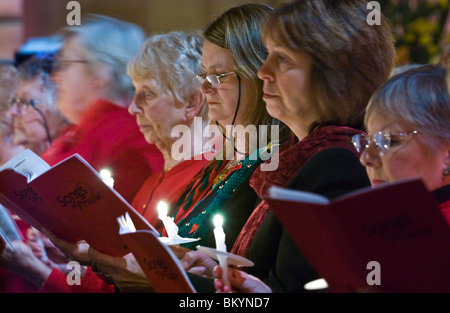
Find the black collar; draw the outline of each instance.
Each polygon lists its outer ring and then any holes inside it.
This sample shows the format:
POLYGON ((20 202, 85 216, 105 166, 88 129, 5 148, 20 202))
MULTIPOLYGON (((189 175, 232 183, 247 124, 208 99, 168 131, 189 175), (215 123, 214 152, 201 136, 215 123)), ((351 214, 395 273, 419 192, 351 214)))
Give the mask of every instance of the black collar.
POLYGON ((443 203, 449 200, 450 200, 450 185, 446 185, 433 191, 432 193, 433 195, 437 200, 439 204, 443 203))

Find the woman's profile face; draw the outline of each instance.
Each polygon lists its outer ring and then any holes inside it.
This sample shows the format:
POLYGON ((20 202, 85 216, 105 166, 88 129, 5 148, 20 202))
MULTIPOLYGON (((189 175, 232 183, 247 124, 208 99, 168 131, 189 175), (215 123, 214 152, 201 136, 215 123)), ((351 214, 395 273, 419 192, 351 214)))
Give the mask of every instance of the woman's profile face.
MULTIPOLYGON (((441 187, 442 183, 442 174, 449 156, 449 147, 442 146, 436 152, 426 144, 427 140, 426 135, 405 122, 400 120, 394 120, 384 115, 375 112, 370 115, 367 125, 368 135, 371 136, 379 131, 389 133, 392 137, 390 147, 386 152, 381 151, 373 142, 362 152, 361 159, 362 164, 366 167, 368 175, 373 186, 388 182, 417 177, 422 179, 430 191, 441 187), (413 131, 418 131, 418 134, 396 137, 395 135, 407 133, 411 133, 413 131)), ((372 142, 374 137, 370 137, 372 142)))
POLYGON ((137 117, 137 123, 147 142, 157 145, 161 149, 170 148, 173 142, 177 138, 171 138, 171 133, 174 126, 182 124, 186 124, 186 103, 181 102, 171 93, 163 91, 157 80, 153 78, 148 79, 136 78, 132 80, 135 87, 135 96, 129 108, 129 112, 137 117))
POLYGON ((268 56, 258 73, 259 78, 264 81, 264 94, 263 98, 267 106, 267 111, 271 116, 280 120, 286 124, 297 134, 296 128, 307 129, 317 119, 318 115, 316 110, 312 104, 309 93, 311 66, 311 59, 304 53, 292 50, 279 44, 269 38, 266 40, 266 46, 268 50, 268 56))
MULTIPOLYGON (((42 116, 34 109, 29 105, 24 105, 16 103, 11 107, 10 111, 14 118, 14 135, 13 139, 16 144, 24 145, 26 148, 32 149, 47 142, 47 134, 42 116)), ((41 77, 37 77, 29 81, 21 81, 18 87, 16 97, 17 101, 22 102, 33 101, 35 106, 48 118, 51 114, 49 107, 49 101, 52 101, 52 91, 45 88, 42 83, 41 77)))
POLYGON ((98 86, 95 76, 90 68, 91 65, 87 59, 87 53, 79 37, 75 36, 65 40, 62 48, 58 55, 57 66, 57 70, 52 73, 52 80, 56 83, 57 105, 62 114, 71 122, 77 124, 80 120, 82 116, 93 100, 97 99, 98 86))
MULTIPOLYGON (((235 73, 220 78, 220 84, 217 88, 213 88, 208 82, 204 82, 201 87, 201 91, 205 94, 209 109, 208 116, 211 121, 217 121, 222 125, 231 125, 235 114, 239 98, 239 84, 237 74, 235 73)), ((202 56, 202 65, 204 72, 199 74, 210 75, 218 75, 235 72, 233 58, 229 51, 206 40, 204 42, 202 56)), ((245 85, 241 80, 241 92, 239 110, 234 125, 243 124, 242 117, 247 108, 249 102, 245 85)))

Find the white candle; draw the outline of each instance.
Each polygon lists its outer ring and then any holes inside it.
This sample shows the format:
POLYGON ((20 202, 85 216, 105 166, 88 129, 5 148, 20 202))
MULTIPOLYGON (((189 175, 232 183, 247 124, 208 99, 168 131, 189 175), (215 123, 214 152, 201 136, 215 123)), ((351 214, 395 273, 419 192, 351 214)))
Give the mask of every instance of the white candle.
POLYGON ((216 248, 218 251, 227 252, 225 241, 225 235, 224 231, 222 227, 223 223, 223 219, 220 215, 216 215, 213 220, 214 226, 215 226, 214 231, 215 240, 216 244, 216 248))
POLYGON ((167 215, 168 211, 168 207, 166 203, 162 201, 160 201, 157 206, 158 214, 159 219, 161 219, 163 223, 169 238, 169 240, 178 237, 178 228, 174 221, 173 217, 168 217, 167 215))
POLYGON ((113 188, 114 184, 114 179, 113 179, 110 171, 106 169, 102 169, 100 172, 100 175, 104 183, 112 188, 113 188))

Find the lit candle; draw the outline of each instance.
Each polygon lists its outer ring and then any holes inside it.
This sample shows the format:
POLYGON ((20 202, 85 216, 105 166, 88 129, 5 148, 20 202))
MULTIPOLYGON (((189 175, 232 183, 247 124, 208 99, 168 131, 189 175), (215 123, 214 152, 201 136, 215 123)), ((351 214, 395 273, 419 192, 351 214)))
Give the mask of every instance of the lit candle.
POLYGON ((214 226, 215 226, 214 231, 215 240, 216 244, 216 248, 218 251, 227 252, 225 241, 225 235, 224 231, 222 227, 223 223, 223 219, 220 215, 216 215, 213 220, 214 226))
POLYGON ((113 188, 114 184, 114 179, 113 179, 110 171, 106 169, 102 169, 99 173, 104 183, 112 188, 113 188))
POLYGON ((167 215, 168 211, 168 207, 166 203, 162 201, 160 201, 157 206, 158 214, 159 219, 161 219, 167 232, 169 240, 174 239, 178 237, 178 228, 176 224, 174 222, 174 218, 172 217, 168 217, 167 215))

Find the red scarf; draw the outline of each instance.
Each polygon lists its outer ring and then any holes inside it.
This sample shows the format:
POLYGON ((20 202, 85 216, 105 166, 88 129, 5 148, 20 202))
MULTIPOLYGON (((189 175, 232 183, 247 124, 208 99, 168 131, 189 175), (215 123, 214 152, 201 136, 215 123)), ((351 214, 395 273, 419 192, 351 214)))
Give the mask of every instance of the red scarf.
MULTIPOLYGON (((249 183, 261 199, 268 191, 269 187, 274 186, 285 187, 308 160, 317 153, 326 149, 335 148, 343 148, 349 150, 359 157, 351 141, 352 136, 364 132, 347 127, 328 126, 317 129, 300 141, 295 138, 281 147, 279 155, 279 165, 277 170, 273 171, 261 171, 261 167, 255 170, 249 183)), ((269 211, 269 204, 264 200, 262 200, 249 218, 241 231, 232 248, 231 253, 246 257, 250 246, 257 232, 266 216, 269 211)))

